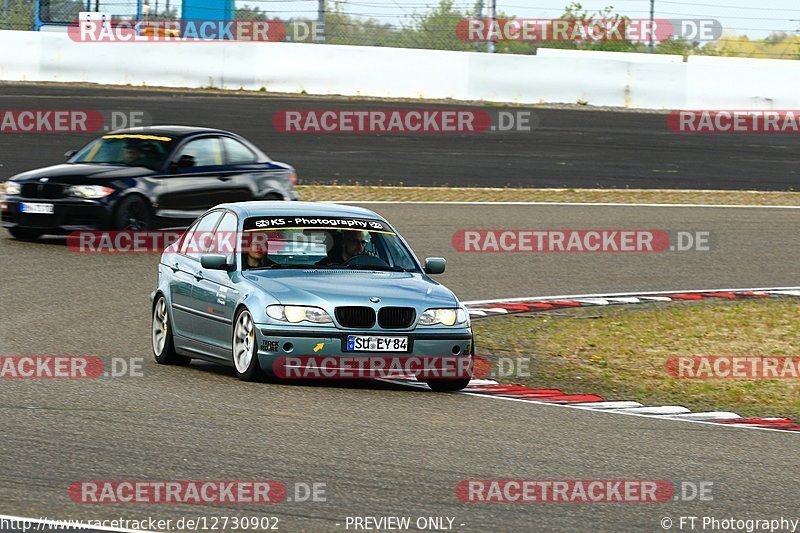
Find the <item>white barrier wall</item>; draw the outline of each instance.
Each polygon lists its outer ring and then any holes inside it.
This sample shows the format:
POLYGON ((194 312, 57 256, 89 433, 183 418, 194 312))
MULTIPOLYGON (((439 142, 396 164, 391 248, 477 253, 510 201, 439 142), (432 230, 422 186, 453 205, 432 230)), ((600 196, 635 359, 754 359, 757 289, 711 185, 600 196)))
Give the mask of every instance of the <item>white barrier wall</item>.
POLYGON ((636 108, 677 109, 790 109, 800 107, 796 87, 800 86, 800 62, 794 61, 723 58, 692 56, 687 63, 679 56, 539 49, 536 56, 367 47, 281 43, 235 42, 75 43, 65 33, 0 31, 0 81, 84 82, 133 86, 208 87, 326 95, 473 100, 515 103, 587 103, 591 105, 636 108))

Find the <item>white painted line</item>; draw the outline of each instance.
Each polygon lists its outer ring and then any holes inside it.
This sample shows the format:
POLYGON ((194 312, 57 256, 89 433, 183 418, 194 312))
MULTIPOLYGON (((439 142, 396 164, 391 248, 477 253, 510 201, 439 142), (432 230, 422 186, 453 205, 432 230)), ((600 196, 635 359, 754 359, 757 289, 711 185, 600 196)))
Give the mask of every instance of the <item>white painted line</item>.
MULTIPOLYGON (((644 297, 674 294, 687 294, 706 293, 729 292, 735 293, 750 292, 762 293, 773 292, 777 294, 788 291, 795 292, 800 292, 800 287, 792 287, 752 288, 705 289, 701 290, 694 289, 690 290, 653 291, 643 292, 609 293, 582 294, 547 296, 520 297, 514 298, 504 298, 485 300, 464 301, 463 304, 468 305, 479 305, 486 306, 499 303, 527 302, 529 301, 534 302, 556 300, 565 300, 588 299, 594 298, 607 299, 622 297, 635 297, 640 298, 644 297)), ((480 308, 488 310, 485 306, 480 308)))
MULTIPOLYGON (((46 526, 50 526, 55 530, 71 530, 69 529, 101 532, 126 533, 158 533, 154 531, 126 529, 111 527, 95 527, 83 522, 73 521, 69 519, 59 520, 49 520, 7 515, 0 515, 0 520, 6 520, 10 522, 16 522, 21 525, 27 522, 29 527, 32 524, 40 524, 46 526)), ((27 528, 33 532, 38 528, 27 528)))
POLYGON ((718 208, 741 209, 784 209, 793 210, 800 209, 800 205, 779 206, 736 204, 727 205, 713 204, 691 204, 635 203, 593 202, 573 202, 513 201, 509 202, 493 201, 392 201, 388 200, 380 201, 367 201, 357 200, 355 201, 344 201, 326 202, 331 203, 349 205, 387 204, 408 205, 463 205, 468 206, 477 205, 496 206, 568 206, 573 207, 577 206, 606 207, 687 208, 718 208))
POLYGON ((593 409, 623 409, 628 408, 643 407, 643 404, 633 401, 606 401, 604 402, 592 402, 571 404, 577 407, 585 407, 593 409))
POLYGON ((742 417, 736 413, 719 411, 717 412, 703 412, 689 413, 670 416, 669 418, 687 419, 708 420, 724 420, 739 419, 742 417))
POLYGON ((627 408, 618 410, 618 412, 632 413, 648 415, 674 415, 687 414, 692 412, 687 408, 682 406, 645 406, 643 407, 627 408))

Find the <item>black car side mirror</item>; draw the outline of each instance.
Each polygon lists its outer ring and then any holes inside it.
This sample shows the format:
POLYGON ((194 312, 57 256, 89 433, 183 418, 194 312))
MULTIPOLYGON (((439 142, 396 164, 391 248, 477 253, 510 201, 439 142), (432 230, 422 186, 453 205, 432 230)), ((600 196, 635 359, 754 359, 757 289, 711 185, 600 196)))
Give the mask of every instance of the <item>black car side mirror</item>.
POLYGON ((190 155, 182 155, 178 160, 170 165, 170 168, 173 172, 178 169, 195 167, 196 161, 194 157, 190 155))
POLYGON ((75 150, 70 150, 64 153, 64 155, 65 159, 69 159, 73 157, 79 151, 75 150))
POLYGON ((190 155, 184 155, 179 158, 178 163, 178 168, 190 168, 195 166, 196 162, 194 157, 190 155))

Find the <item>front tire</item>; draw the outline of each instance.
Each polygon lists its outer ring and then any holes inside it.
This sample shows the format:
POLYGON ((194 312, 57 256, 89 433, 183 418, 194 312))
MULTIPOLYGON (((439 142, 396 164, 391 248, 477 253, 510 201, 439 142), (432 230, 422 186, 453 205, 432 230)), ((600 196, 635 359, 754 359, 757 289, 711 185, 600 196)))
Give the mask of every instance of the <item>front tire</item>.
POLYGON ((461 390, 467 387, 470 382, 470 378, 461 378, 459 379, 435 379, 427 380, 426 382, 431 389, 436 392, 452 392, 461 390))
POLYGON ((12 228, 7 228, 7 229, 11 236, 18 240, 28 241, 32 241, 36 240, 44 234, 43 232, 36 230, 24 228, 14 227, 12 228))
POLYGON ((164 296, 159 296, 153 309, 152 334, 152 346, 155 359, 159 364, 186 366, 191 362, 191 358, 179 355, 175 351, 171 325, 169 318, 166 301, 164 296))
POLYGON ((121 230, 144 231, 152 228, 152 214, 149 203, 143 198, 137 195, 133 195, 122 199, 116 207, 114 217, 114 229, 121 230))
POLYGON ((257 351, 255 329, 255 324, 250 313, 247 309, 241 309, 237 314, 235 319, 233 328, 232 359, 236 373, 240 380, 249 382, 254 381, 260 381, 263 377, 263 373, 258 360, 257 351))

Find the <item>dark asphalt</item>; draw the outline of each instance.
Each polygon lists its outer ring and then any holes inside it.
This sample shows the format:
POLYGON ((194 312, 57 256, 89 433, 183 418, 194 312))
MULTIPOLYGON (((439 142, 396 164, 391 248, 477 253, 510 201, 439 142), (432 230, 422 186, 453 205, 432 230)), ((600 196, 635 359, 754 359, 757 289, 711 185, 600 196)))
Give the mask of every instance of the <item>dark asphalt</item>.
MULTIPOLYGON (((454 516, 457 531, 661 531, 662 517, 701 516, 749 518, 797 518, 799 460, 796 435, 649 419, 414 390, 379 384, 248 384, 239 382, 229 370, 205 364, 182 368, 156 366, 149 347, 149 294, 155 283, 156 256, 93 256, 71 253, 58 238, 32 244, 0 238, 0 295, 5 313, 0 324, 0 355, 65 354, 143 358, 143 376, 89 380, 1 380, 0 385, 0 514, 86 519, 203 516, 279 516, 281 531, 343 531, 346 516, 454 516), (328 484, 328 503, 283 503, 273 507, 142 505, 89 506, 72 503, 66 492, 71 482, 92 479, 259 479, 328 484), (591 479, 660 479, 714 483, 714 501, 653 504, 461 504, 453 491, 459 480, 468 478, 591 479)), ((375 209, 393 221, 420 255, 445 255, 449 270, 441 279, 464 299, 572 293, 798 284, 793 269, 800 259, 795 231, 800 221, 800 210, 612 207, 374 205, 375 209), (715 250, 707 252, 624 255, 511 255, 457 254, 450 249, 450 237, 458 228, 631 228, 704 230, 715 234, 715 250)))
MULTIPOLYGON (((471 186, 649 188, 789 190, 798 188, 797 154, 800 144, 798 135, 719 134, 715 135, 673 134, 667 128, 665 114, 613 111, 487 107, 488 112, 533 110, 538 128, 530 132, 490 132, 474 134, 282 134, 273 129, 272 116, 280 110, 329 109, 353 110, 415 108, 459 109, 464 106, 306 97, 279 97, 254 93, 239 94, 52 86, 0 84, 0 110, 98 109, 102 111, 146 111, 156 124, 173 123, 231 129, 249 138, 275 159, 294 164, 305 183, 350 183, 471 186)), ((0 180, 36 166, 60 163, 65 150, 78 148, 91 139, 93 134, 0 134, 0 180)))

